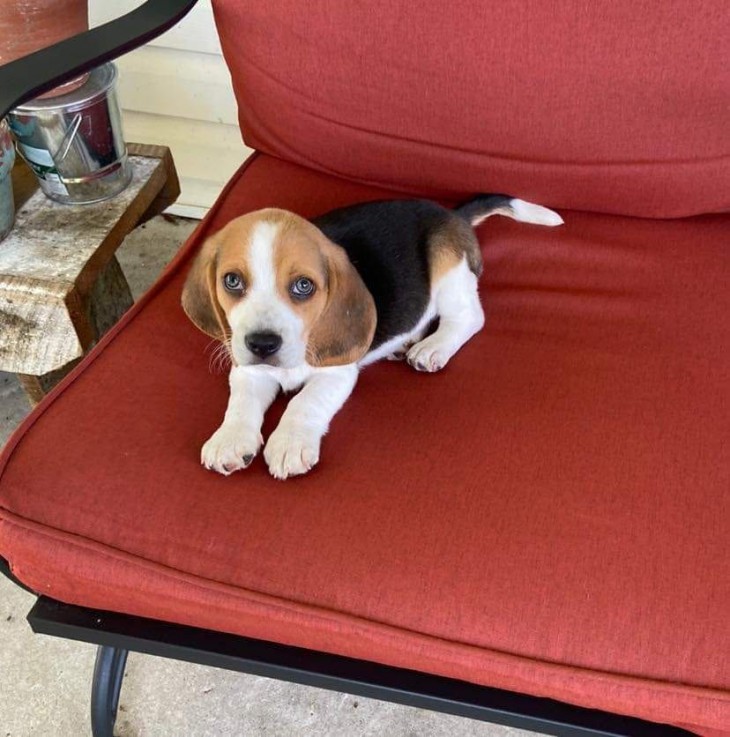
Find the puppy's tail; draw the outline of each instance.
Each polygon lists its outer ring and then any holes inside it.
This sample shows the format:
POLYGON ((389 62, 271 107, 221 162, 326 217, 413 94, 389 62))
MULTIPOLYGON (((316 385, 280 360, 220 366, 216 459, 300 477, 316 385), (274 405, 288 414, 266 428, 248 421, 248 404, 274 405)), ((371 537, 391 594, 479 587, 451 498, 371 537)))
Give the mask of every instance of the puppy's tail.
POLYGON ((500 194, 483 194, 477 196, 456 208, 455 212, 474 227, 478 226, 487 218, 493 215, 502 215, 518 221, 548 226, 555 226, 563 224, 562 218, 555 212, 549 209, 523 200, 500 194))

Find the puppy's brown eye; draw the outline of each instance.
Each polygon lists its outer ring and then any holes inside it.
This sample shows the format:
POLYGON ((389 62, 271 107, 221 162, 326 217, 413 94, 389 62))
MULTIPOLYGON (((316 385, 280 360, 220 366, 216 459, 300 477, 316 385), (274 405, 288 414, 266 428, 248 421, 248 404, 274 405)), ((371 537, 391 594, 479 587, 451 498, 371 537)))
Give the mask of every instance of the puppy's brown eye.
POLYGON ((244 289, 243 281, 240 275, 234 272, 227 272, 223 278, 223 283, 226 290, 235 294, 240 294, 244 289))
POLYGON ((290 286, 290 292, 293 297, 301 300, 309 297, 315 292, 315 285, 311 280, 306 277, 298 277, 290 286))

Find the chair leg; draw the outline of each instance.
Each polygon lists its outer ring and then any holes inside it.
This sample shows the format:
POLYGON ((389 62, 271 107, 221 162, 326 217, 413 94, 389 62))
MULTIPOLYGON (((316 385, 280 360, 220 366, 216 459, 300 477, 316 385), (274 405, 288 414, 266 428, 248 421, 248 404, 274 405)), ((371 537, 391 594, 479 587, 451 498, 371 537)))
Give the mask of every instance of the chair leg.
POLYGON ((116 719, 119 699, 128 651, 123 649, 107 646, 98 646, 93 676, 91 699, 91 721, 93 737, 113 737, 113 730, 116 719))

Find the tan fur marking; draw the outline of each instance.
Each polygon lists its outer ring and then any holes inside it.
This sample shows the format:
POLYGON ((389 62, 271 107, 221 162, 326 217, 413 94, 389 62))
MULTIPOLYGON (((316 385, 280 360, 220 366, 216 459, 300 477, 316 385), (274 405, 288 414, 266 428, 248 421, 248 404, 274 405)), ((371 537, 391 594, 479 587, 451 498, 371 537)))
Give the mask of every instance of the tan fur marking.
POLYGON ((205 241, 198 255, 190 268, 182 293, 182 305, 185 312, 194 324, 202 331, 211 337, 222 341, 226 339, 230 331, 224 310, 217 297, 216 286, 216 274, 219 243, 215 235, 205 241))
POLYGON ((470 270, 479 277, 482 270, 482 258, 478 241, 471 226, 455 216, 445 224, 433 232, 429 239, 428 248, 430 279, 432 285, 436 284, 445 274, 460 263, 466 257, 470 270))
POLYGON ((304 341, 308 340, 311 330, 324 311, 327 301, 328 285, 327 264, 322 252, 320 240, 322 236, 319 230, 306 220, 292 213, 286 213, 289 217, 282 221, 273 248, 273 263, 279 297, 303 320, 305 327, 304 341), (314 294, 307 299, 299 300, 291 296, 290 289, 293 282, 300 277, 305 277, 312 281, 315 287, 314 294))
POLYGON ((311 333, 307 348, 308 363, 315 366, 334 366, 357 362, 365 356, 372 342, 376 327, 377 315, 374 300, 344 250, 330 241, 320 232, 321 242, 320 246, 327 265, 327 302, 311 333))

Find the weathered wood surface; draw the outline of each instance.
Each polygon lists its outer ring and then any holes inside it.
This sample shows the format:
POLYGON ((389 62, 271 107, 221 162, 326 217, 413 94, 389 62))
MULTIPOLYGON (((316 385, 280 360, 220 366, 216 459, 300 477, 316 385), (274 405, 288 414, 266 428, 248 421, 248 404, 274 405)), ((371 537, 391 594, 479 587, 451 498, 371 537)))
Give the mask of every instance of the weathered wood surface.
POLYGON ((56 371, 80 357, 132 303, 128 287, 113 254, 126 236, 142 219, 162 210, 177 194, 177 179, 168 148, 129 145, 134 175, 131 186, 113 199, 93 205, 68 206, 52 202, 39 191, 21 199, 14 230, 0 245, 0 370, 38 377, 56 371))
MULTIPOLYGON (((134 302, 127 280, 116 257, 112 257, 106 268, 98 277, 89 296, 85 317, 77 317, 75 321, 76 332, 80 334, 80 322, 85 318, 88 322, 86 339, 78 342, 86 351, 109 329, 114 325, 134 302)), ((41 375, 18 374, 18 378, 32 406, 38 403, 78 362, 80 357, 57 369, 41 375)))
POLYGON ((0 273, 3 277, 23 280, 34 284, 44 282, 51 278, 56 282, 74 284, 78 276, 125 212, 133 204, 155 169, 161 166, 160 159, 132 157, 134 172, 133 180, 127 189, 112 199, 92 205, 66 205, 51 201, 38 189, 18 211, 14 228, 0 246, 0 273))
POLYGON ((104 335, 121 317, 132 305, 134 301, 127 280, 117 259, 113 257, 105 269, 98 277, 92 289, 87 305, 88 319, 96 339, 104 335))

